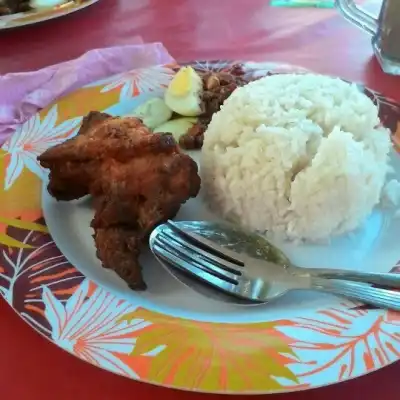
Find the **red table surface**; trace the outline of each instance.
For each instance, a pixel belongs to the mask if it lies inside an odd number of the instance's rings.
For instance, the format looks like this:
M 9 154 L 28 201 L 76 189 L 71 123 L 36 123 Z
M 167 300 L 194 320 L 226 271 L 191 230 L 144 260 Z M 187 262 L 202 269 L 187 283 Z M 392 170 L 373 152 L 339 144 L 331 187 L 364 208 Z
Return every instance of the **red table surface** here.
M 130 43 L 131 38 L 140 35 L 146 42 L 161 41 L 178 61 L 198 59 L 231 59 L 279 61 L 301 65 L 319 72 L 364 82 L 370 87 L 400 101 L 400 78 L 383 74 L 372 54 L 369 37 L 346 22 L 334 10 L 318 9 L 271 8 L 266 0 L 102 0 L 97 4 L 71 16 L 24 28 L 0 32 L 0 74 L 32 70 L 73 58 L 90 49 Z M 0 332 L 0 397 L 5 400 L 66 399 L 142 399 L 159 398 L 179 400 L 193 400 L 207 396 L 199 394 L 180 392 L 131 381 L 93 367 L 69 355 L 44 339 L 21 320 L 4 302 L 0 300 L 1 327 Z M 334 386 L 298 393 L 269 396 L 268 399 L 301 400 L 346 398 L 355 395 L 367 400 L 374 400 L 378 398 L 398 399 L 397 378 L 400 373 L 400 364 L 398 363 L 368 376 Z M 222 397 L 209 395 L 209 399 Z M 243 399 L 251 396 L 238 396 Z

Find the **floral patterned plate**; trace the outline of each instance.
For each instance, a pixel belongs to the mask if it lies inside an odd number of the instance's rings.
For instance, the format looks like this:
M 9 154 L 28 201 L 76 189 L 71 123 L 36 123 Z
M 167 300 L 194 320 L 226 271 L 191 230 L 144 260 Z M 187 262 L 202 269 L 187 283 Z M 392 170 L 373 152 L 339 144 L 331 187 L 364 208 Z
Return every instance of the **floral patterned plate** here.
M 177 66 L 167 65 L 127 72 L 82 88 L 43 110 L 23 125 L 0 149 L 0 293 L 15 311 L 31 326 L 57 345 L 91 364 L 130 378 L 159 385 L 193 391 L 236 394 L 288 392 L 328 385 L 363 375 L 397 361 L 400 356 L 400 315 L 389 311 L 375 309 L 333 296 L 308 293 L 289 295 L 271 306 L 246 307 L 216 301 L 191 291 L 170 276 L 147 253 L 142 257 L 149 290 L 143 293 L 134 293 L 111 272 L 101 268 L 96 256 L 89 226 L 92 211 L 87 201 L 56 203 L 46 192 L 43 183 L 47 178 L 35 158 L 46 149 L 76 134 L 83 116 L 92 110 L 102 110 L 114 114 L 124 114 L 152 96 L 162 95 Z M 400 224 L 376 212 L 358 234 L 333 244 L 333 251 L 309 247 L 302 251 L 285 249 L 294 261 L 306 266 L 332 258 L 331 264 L 349 262 L 355 268 L 390 270 L 400 258 L 396 237 Z M 379 105 L 382 121 L 392 130 L 394 147 L 399 144 L 398 125 L 400 110 L 397 104 L 372 91 L 360 86 Z M 283 73 L 300 69 L 288 65 L 244 63 L 248 74 L 266 75 L 269 71 Z M 229 61 L 191 63 L 197 69 L 221 70 L 229 67 Z M 192 200 L 182 208 L 181 218 L 198 217 L 198 200 Z M 395 170 L 400 172 L 400 159 L 394 150 L 392 156 Z
M 66 0 L 65 3 L 51 8 L 38 11 L 32 11 L 20 13 L 4 16 L 0 16 L 0 30 L 4 29 L 15 28 L 33 24 L 49 20 L 70 14 L 74 12 L 85 8 L 99 1 L 100 0 L 74 0 L 68 1 Z

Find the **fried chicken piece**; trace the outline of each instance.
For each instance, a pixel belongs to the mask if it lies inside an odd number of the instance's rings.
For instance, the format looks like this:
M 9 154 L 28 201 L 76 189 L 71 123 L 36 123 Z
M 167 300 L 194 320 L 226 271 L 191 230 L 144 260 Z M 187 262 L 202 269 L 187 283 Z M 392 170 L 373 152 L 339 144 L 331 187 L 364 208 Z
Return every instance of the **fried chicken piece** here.
M 45 164 L 56 163 L 64 163 L 65 161 L 86 163 L 90 161 L 95 161 L 100 162 L 105 159 L 116 158 L 120 160 L 127 160 L 148 151 L 156 152 L 162 150 L 159 135 L 152 134 L 146 126 L 137 118 L 123 118 L 111 116 L 100 123 L 96 122 L 91 126 L 89 130 L 80 130 L 77 136 L 62 143 L 46 151 L 38 158 L 41 164 L 47 168 Z M 166 137 L 163 141 L 171 141 L 171 138 Z
M 178 212 L 181 206 L 188 198 L 197 196 L 200 186 L 200 178 L 198 174 L 196 163 L 188 156 L 179 152 L 177 145 L 171 135 L 161 135 L 153 134 L 151 138 L 158 137 L 158 146 L 152 139 L 153 147 L 147 150 L 147 138 L 143 138 L 144 150 L 143 154 L 129 159 L 107 159 L 103 162 L 95 180 L 92 185 L 91 192 L 96 200 L 96 212 L 92 224 L 95 234 L 95 241 L 99 252 L 99 256 L 105 267 L 111 266 L 135 290 L 144 289 L 144 282 L 138 279 L 140 268 L 138 261 L 138 246 L 147 241 L 149 235 L 156 226 L 174 217 Z M 107 237 L 118 247 L 118 251 L 107 243 Z
M 88 133 L 90 133 L 93 127 L 99 124 L 100 124 L 108 119 L 112 118 L 112 116 L 106 113 L 104 113 L 96 111 L 91 111 L 88 115 L 83 118 L 81 126 L 78 132 L 78 135 L 82 135 Z
M 135 143 L 140 142 L 141 136 L 148 136 L 146 143 L 151 148 L 158 138 L 151 138 L 148 131 L 137 118 L 122 119 L 118 117 L 115 118 L 107 114 L 98 112 L 92 112 L 83 119 L 81 128 L 76 136 L 64 142 L 45 151 L 38 159 L 43 168 L 50 169 L 50 177 L 48 187 L 49 193 L 58 200 L 67 201 L 77 199 L 89 194 L 91 184 L 100 167 L 103 158 L 115 156 L 128 158 L 135 155 Z
M 138 260 L 141 248 L 154 228 L 159 224 L 175 216 L 184 202 L 188 199 L 197 195 L 200 188 L 200 180 L 196 163 L 188 156 L 181 153 L 171 134 L 153 134 L 137 118 L 116 118 L 100 113 L 91 113 L 83 121 L 82 126 L 77 136 L 43 153 L 39 158 L 41 165 L 50 170 L 49 193 L 60 200 L 77 198 L 85 194 L 91 194 L 94 198 L 95 215 L 91 224 L 93 229 L 98 258 L 102 261 L 103 267 L 113 270 L 135 290 L 142 290 L 146 287 L 141 274 L 141 267 Z
M 49 181 L 47 188 L 49 193 L 55 198 L 60 201 L 68 201 L 81 198 L 89 194 L 90 189 L 90 184 L 92 177 L 96 173 L 98 164 L 94 162 L 85 163 L 68 161 L 67 160 L 62 163 L 41 163 L 42 166 L 50 170 Z
M 79 151 L 82 146 L 82 141 L 79 137 L 87 134 L 88 138 L 94 135 L 93 128 L 99 124 L 111 118 L 111 115 L 98 112 L 90 112 L 87 116 L 83 118 L 82 124 L 77 136 L 67 140 L 64 142 L 47 150 L 37 158 L 42 167 L 50 170 L 50 174 L 48 186 L 48 190 L 51 195 L 58 200 L 68 201 L 81 198 L 89 194 L 89 189 L 90 183 L 100 164 L 94 160 L 86 160 L 84 156 L 80 158 L 76 157 L 73 161 L 67 154 L 71 151 Z
M 142 270 L 138 260 L 140 254 L 140 250 L 142 246 L 142 239 L 140 235 L 137 235 L 137 231 L 116 227 L 105 229 L 101 228 L 96 230 L 93 236 L 97 250 L 96 255 L 102 262 L 103 267 L 112 269 L 128 284 L 131 289 L 139 291 L 147 288 L 142 276 Z

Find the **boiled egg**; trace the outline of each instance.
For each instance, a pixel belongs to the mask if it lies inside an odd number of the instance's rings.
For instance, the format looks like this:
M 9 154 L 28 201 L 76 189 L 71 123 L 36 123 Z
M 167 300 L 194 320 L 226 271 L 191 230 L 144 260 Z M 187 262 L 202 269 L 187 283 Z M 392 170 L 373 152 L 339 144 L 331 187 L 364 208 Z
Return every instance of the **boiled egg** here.
M 192 117 L 200 115 L 203 111 L 201 106 L 202 102 L 201 98 L 203 90 L 203 83 L 201 78 L 191 66 L 185 66 L 179 70 L 170 83 L 165 93 L 165 102 L 170 109 L 183 116 Z

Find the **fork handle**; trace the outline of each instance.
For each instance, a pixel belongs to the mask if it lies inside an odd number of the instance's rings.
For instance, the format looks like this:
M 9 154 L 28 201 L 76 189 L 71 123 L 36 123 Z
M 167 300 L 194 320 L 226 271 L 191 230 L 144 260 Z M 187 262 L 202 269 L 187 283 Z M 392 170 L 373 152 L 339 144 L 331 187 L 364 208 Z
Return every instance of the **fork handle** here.
M 302 275 L 305 273 L 313 278 L 317 278 L 332 279 L 346 281 L 359 282 L 377 285 L 391 288 L 400 289 L 400 274 L 390 273 L 385 273 L 363 272 L 335 269 L 306 268 L 306 269 L 301 268 L 302 271 L 296 271 L 296 273 Z
M 400 292 L 384 289 L 376 288 L 360 283 L 330 280 L 315 278 L 310 280 L 312 288 L 321 291 L 344 296 L 352 299 L 358 301 L 381 308 L 389 309 L 397 311 L 400 311 Z

